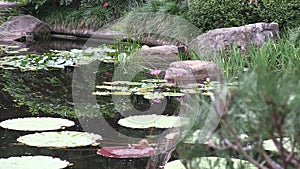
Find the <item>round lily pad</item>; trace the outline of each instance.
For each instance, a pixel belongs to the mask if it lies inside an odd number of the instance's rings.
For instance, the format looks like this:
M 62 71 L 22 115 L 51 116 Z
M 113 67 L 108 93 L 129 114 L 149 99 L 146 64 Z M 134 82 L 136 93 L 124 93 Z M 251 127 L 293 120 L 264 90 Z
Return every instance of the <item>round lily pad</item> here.
M 131 128 L 140 128 L 140 129 L 153 127 L 160 128 L 167 128 L 178 127 L 189 123 L 190 120 L 188 118 L 175 116 L 170 116 L 151 114 L 153 115 L 144 115 L 130 116 L 119 120 L 118 123 L 119 124 L 122 126 L 128 127 Z
M 1 158 L 0 161 L 0 169 L 31 169 L 35 168 L 44 169 L 60 169 L 65 168 L 71 165 L 73 165 L 69 162 L 64 160 L 58 159 L 60 158 L 55 158 L 48 156 L 20 156 L 22 157 L 17 157 Z
M 46 132 L 31 134 L 25 135 L 18 138 L 17 141 L 30 146 L 43 147 L 55 147 L 60 148 L 73 147 L 86 146 L 90 145 L 95 144 L 97 140 L 102 140 L 102 137 L 99 135 L 90 133 L 73 131 L 64 131 L 60 132 Z
M 0 124 L 1 127 L 8 129 L 26 131 L 40 131 L 53 130 L 60 129 L 65 127 L 69 127 L 75 125 L 75 123 L 74 122 L 67 119 L 58 118 L 44 117 L 27 117 L 25 118 L 10 119 L 8 120 L 2 121 Z
M 97 154 L 107 157 L 116 158 L 136 158 L 147 157 L 153 155 L 154 155 L 155 151 L 153 147 L 149 146 L 144 146 L 138 145 L 140 146 L 135 146 L 131 147 L 125 146 L 105 147 L 98 150 Z
M 163 96 L 174 97 L 178 97 L 186 95 L 182 93 L 181 93 L 167 92 L 163 92 L 162 94 Z
M 93 92 L 92 95 L 105 96 L 111 95 L 113 93 L 109 92 L 103 92 L 95 91 L 97 92 Z
M 167 83 L 167 80 L 159 79 L 144 79 L 146 80 L 142 80 L 142 82 L 151 83 Z
M 114 81 L 112 82 L 103 82 L 103 84 L 114 85 L 123 85 L 138 86 L 143 84 L 141 82 L 137 82 L 123 81 Z
M 127 87 L 117 86 L 102 85 L 98 86 L 95 87 L 99 89 L 116 90 L 119 90 L 124 91 L 122 90 L 127 90 Z
M 270 151 L 275 152 L 279 152 L 277 148 L 272 139 L 267 140 L 263 141 L 263 145 L 264 149 Z M 292 150 L 291 146 L 291 142 L 289 138 L 285 137 L 284 139 L 283 137 L 283 147 L 287 149 L 287 151 L 291 151 Z M 276 139 L 279 141 L 280 141 L 280 139 Z M 299 151 L 295 149 L 294 151 Z
M 187 162 L 188 167 L 187 168 L 192 168 L 211 169 L 227 169 L 228 167 L 226 158 L 216 157 L 201 157 L 197 158 L 194 158 L 190 161 Z M 254 166 L 254 165 L 247 161 L 233 158 L 229 159 L 232 163 L 232 169 L 237 169 L 241 168 L 250 169 L 254 169 L 258 168 Z M 164 169 L 187 169 L 180 160 L 176 160 L 166 164 L 164 167 Z

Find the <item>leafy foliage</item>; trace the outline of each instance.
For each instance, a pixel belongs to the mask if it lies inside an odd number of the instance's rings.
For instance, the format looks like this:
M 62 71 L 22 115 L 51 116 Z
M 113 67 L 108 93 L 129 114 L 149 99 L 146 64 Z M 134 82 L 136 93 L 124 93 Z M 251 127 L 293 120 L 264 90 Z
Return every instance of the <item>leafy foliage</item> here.
M 224 0 L 220 1 L 216 0 L 191 0 L 189 7 L 189 14 L 188 18 L 192 23 L 206 31 L 218 28 L 226 27 L 239 26 L 252 23 L 261 22 L 277 22 L 281 28 L 294 27 L 300 24 L 299 18 L 299 14 L 300 6 L 297 0 L 267 0 L 259 1 L 258 6 L 254 4 L 250 4 L 248 0 L 238 0 L 240 1 Z
M 259 49 L 254 49 L 250 51 L 250 57 L 240 55 L 240 61 L 236 55 L 240 51 L 234 51 L 224 60 L 231 61 L 229 65 L 224 62 L 220 64 L 225 68 L 233 69 L 239 79 L 237 87 L 232 88 L 224 87 L 225 93 L 215 93 L 213 98 L 216 98 L 217 102 L 213 100 L 201 99 L 202 105 L 200 111 L 214 111 L 221 115 L 222 120 L 213 136 L 217 136 L 219 141 L 210 140 L 208 147 L 213 148 L 219 156 L 224 156 L 228 157 L 235 156 L 249 161 L 259 168 L 263 168 L 267 167 L 272 169 L 285 168 L 296 168 L 299 164 L 299 143 L 300 93 L 299 77 L 300 67 L 299 48 L 285 39 L 281 39 L 278 44 L 270 42 Z M 271 139 L 271 141 L 278 151 L 276 155 L 271 154 L 264 150 L 264 140 Z M 245 133 L 249 136 L 248 141 L 244 141 L 238 136 Z M 195 150 L 199 148 L 199 144 L 204 144 L 200 142 L 187 151 Z M 200 118 L 196 127 L 202 123 Z M 287 160 L 290 154 L 293 154 L 290 160 Z M 248 67 L 248 72 L 242 69 Z M 193 154 L 187 153 L 189 158 Z M 287 138 L 290 142 L 285 142 Z

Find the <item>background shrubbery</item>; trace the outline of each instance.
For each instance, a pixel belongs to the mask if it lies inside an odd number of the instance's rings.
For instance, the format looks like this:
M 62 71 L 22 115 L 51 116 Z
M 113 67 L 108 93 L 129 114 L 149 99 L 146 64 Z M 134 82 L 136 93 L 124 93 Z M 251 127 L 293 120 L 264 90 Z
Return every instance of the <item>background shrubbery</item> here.
M 208 0 L 190 0 L 188 15 L 188 19 L 194 24 L 205 31 L 210 30 L 217 28 L 237 26 L 241 26 L 241 25 L 259 22 L 277 22 L 280 26 L 280 28 L 295 27 L 300 24 L 300 5 L 299 1 L 295 0 L 268 0 L 258 1 L 258 5 L 252 4 L 249 3 L 249 0 Z

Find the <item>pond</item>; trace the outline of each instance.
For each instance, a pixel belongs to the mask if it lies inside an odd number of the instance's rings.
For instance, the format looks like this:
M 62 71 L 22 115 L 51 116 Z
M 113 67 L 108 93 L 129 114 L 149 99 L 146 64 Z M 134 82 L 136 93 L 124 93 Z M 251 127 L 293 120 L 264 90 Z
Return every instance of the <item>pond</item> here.
M 6 70 L 2 69 L 0 72 L 0 86 L 1 90 L 0 97 L 0 121 L 16 118 L 29 117 L 63 117 L 75 121 L 75 126 L 65 129 L 69 131 L 84 131 L 102 134 L 103 139 L 98 146 L 87 146 L 75 148 L 49 148 L 33 147 L 22 144 L 17 141 L 18 137 L 36 132 L 30 131 L 18 131 L 0 128 L 0 158 L 6 158 L 16 156 L 24 156 L 43 155 L 57 157 L 70 162 L 74 165 L 67 167 L 71 169 L 85 169 L 89 168 L 94 169 L 98 168 L 117 169 L 137 169 L 146 168 L 149 162 L 150 158 L 128 158 L 124 159 L 112 158 L 108 158 L 97 154 L 98 149 L 104 146 L 122 146 L 134 143 L 126 138 L 117 136 L 111 137 L 109 131 L 105 131 L 105 128 L 93 125 L 101 123 L 106 123 L 112 128 L 119 133 L 134 138 L 146 138 L 149 136 L 154 136 L 163 132 L 163 129 L 154 129 L 150 128 L 142 129 L 132 129 L 120 126 L 117 121 L 125 115 L 119 112 L 120 108 L 116 108 L 112 96 L 92 96 L 96 98 L 96 104 L 91 106 L 98 106 L 97 109 L 86 107 L 91 110 L 97 110 L 98 112 L 92 112 L 92 115 L 88 112 L 76 112 L 74 108 L 73 98 L 74 90 L 72 82 L 74 70 L 74 66 L 61 69 L 30 71 L 23 71 L 19 69 Z M 122 102 L 122 95 L 118 105 L 133 105 L 134 109 L 142 112 L 149 111 L 149 114 L 155 113 L 161 106 L 154 106 L 160 104 L 144 99 L 143 96 L 130 96 L 131 103 Z M 114 71 L 114 65 L 110 63 L 99 63 L 96 75 L 95 84 L 99 85 L 111 82 Z M 171 115 L 175 113 L 179 102 L 175 99 L 167 98 L 167 106 L 161 114 L 166 115 Z M 51 48 L 55 47 L 57 43 L 52 43 L 44 44 L 29 47 L 33 52 L 40 53 Z M 72 48 L 80 48 L 83 43 L 70 43 L 64 46 L 60 43 L 60 50 Z M 149 78 L 148 73 L 141 73 L 142 78 Z M 142 79 L 138 75 L 136 79 Z M 132 111 L 127 108 L 126 112 Z

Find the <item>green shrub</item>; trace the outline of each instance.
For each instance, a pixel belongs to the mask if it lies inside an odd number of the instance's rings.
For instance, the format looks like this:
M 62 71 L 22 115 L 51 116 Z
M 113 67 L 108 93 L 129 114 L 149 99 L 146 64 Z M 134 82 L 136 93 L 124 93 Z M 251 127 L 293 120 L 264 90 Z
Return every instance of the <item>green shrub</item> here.
M 241 25 L 259 22 L 277 22 L 280 26 L 280 28 L 295 27 L 300 24 L 299 14 L 300 8 L 300 3 L 297 2 L 297 0 L 269 0 L 259 1 L 257 6 L 254 4 L 250 4 L 248 0 L 240 0 L 236 1 L 230 0 L 191 0 L 189 6 L 188 18 L 192 23 L 201 28 L 205 31 L 211 30 L 217 28 L 237 26 L 241 26 Z
M 296 27 L 298 28 L 295 28 L 289 31 L 290 32 L 289 35 L 289 40 L 294 44 L 296 45 L 294 46 L 300 47 L 300 27 Z

